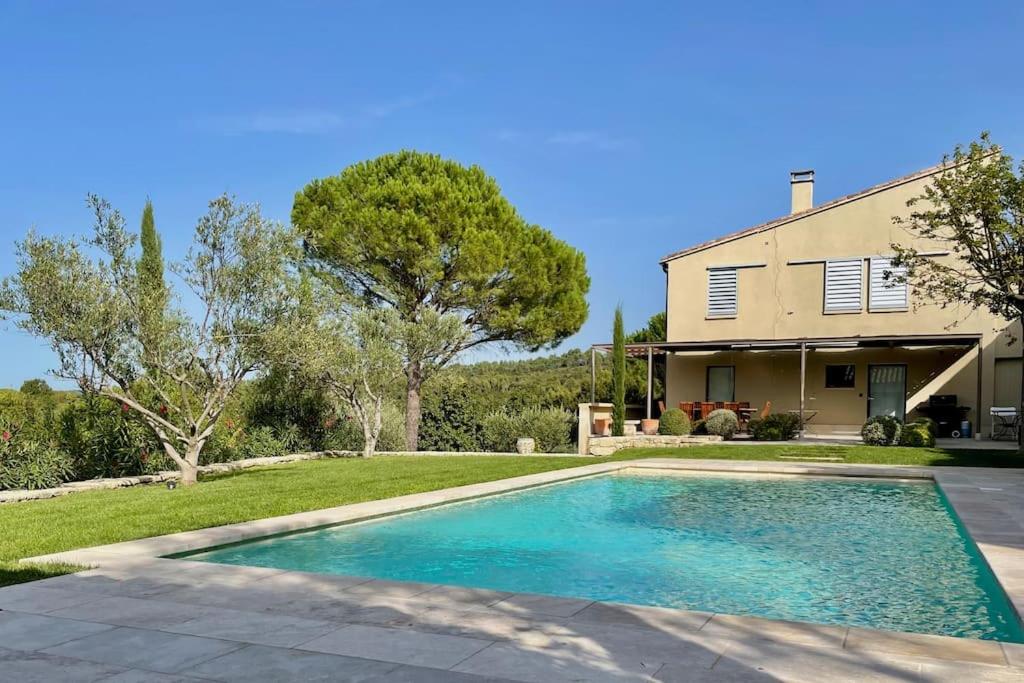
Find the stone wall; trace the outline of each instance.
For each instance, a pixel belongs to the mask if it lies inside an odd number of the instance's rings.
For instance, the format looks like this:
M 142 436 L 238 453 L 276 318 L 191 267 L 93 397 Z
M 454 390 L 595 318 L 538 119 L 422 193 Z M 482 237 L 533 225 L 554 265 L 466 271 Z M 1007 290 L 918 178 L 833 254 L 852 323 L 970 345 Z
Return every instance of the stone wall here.
M 658 435 L 638 435 L 615 437 L 591 436 L 589 440 L 589 454 L 595 456 L 603 456 L 610 455 L 621 449 L 632 448 L 676 448 L 703 445 L 723 440 L 721 436 L 699 435 L 676 436 Z

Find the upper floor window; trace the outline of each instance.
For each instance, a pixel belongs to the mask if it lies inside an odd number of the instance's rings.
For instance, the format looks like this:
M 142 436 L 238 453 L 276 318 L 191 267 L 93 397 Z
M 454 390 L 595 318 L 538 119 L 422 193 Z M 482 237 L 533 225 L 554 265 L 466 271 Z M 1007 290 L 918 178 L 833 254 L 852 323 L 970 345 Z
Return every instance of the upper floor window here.
M 872 257 L 870 261 L 869 311 L 906 310 L 908 306 L 907 282 L 898 282 L 897 279 L 906 275 L 906 268 L 902 266 L 898 267 L 892 267 L 891 259 L 882 257 Z M 885 278 L 888 272 L 889 277 Z
M 863 258 L 829 260 L 825 261 L 825 276 L 824 309 L 825 313 L 860 312 L 862 308 L 862 294 Z
M 737 268 L 733 267 L 725 268 L 712 268 L 708 270 L 708 296 L 707 313 L 708 317 L 735 317 L 737 313 Z

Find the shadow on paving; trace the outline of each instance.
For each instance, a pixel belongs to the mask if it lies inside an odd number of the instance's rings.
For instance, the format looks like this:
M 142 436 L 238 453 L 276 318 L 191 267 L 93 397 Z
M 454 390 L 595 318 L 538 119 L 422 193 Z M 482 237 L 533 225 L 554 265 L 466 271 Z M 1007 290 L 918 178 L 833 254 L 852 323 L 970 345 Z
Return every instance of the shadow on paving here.
M 0 590 L 0 639 L 9 650 L 0 654 L 4 675 L 56 666 L 64 678 L 75 678 L 69 658 L 130 670 L 154 671 L 217 680 L 328 680 L 435 681 L 484 680 L 567 681 L 643 680 L 690 681 L 978 680 L 972 665 L 844 649 L 846 627 L 782 622 L 524 594 L 210 564 L 180 560 L 143 560 Z M 12 646 L 20 617 L 35 614 L 53 622 L 32 627 L 53 637 L 68 620 L 108 625 L 112 628 L 61 643 L 22 650 Z M 997 680 L 1013 671 L 1005 667 L 980 667 Z

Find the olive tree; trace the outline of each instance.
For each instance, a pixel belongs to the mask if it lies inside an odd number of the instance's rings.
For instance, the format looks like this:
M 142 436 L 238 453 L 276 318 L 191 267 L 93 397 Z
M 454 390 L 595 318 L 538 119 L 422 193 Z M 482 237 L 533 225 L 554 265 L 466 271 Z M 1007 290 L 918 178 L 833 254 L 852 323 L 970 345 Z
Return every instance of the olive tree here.
M 549 231 L 525 221 L 501 192 L 496 182 L 477 166 L 466 167 L 436 155 L 404 151 L 350 166 L 334 177 L 315 180 L 296 194 L 292 215 L 293 225 L 304 235 L 308 260 L 319 276 L 336 289 L 373 306 L 392 308 L 406 322 L 422 321 L 427 314 L 457 315 L 468 334 L 452 338 L 431 356 L 408 355 L 403 361 L 406 381 L 406 438 L 409 449 L 417 449 L 421 386 L 432 371 L 449 363 L 464 350 L 497 341 L 530 351 L 554 346 L 578 330 L 587 317 L 586 294 L 590 286 L 582 253 L 554 237 Z
M 951 258 L 935 259 L 922 254 L 914 248 L 893 244 L 896 254 L 893 265 L 906 267 L 906 276 L 886 275 L 909 283 L 913 291 L 945 307 L 962 305 L 970 309 L 985 309 L 1007 321 L 1024 321 L 1024 164 L 1015 172 L 1012 159 L 984 134 L 967 148 L 957 146 L 952 155 L 946 157 L 944 167 L 925 189 L 923 194 L 908 201 L 909 215 L 892 219 L 912 235 L 948 248 Z M 1024 376 L 1023 372 L 1020 410 L 1024 413 Z
M 174 298 L 160 317 L 152 314 L 154 280 L 139 263 L 135 236 L 126 230 L 123 216 L 102 199 L 90 195 L 88 202 L 96 217 L 91 237 L 80 239 L 44 237 L 31 231 L 17 246 L 17 272 L 4 280 L 0 295 L 0 308 L 24 331 L 48 340 L 59 360 L 55 375 L 75 381 L 83 391 L 106 397 L 136 415 L 157 436 L 166 454 L 179 468 L 183 485 L 196 482 L 200 454 L 208 441 L 230 395 L 247 376 L 264 363 L 264 340 L 286 321 L 295 301 L 291 267 L 298 250 L 291 232 L 261 216 L 258 206 L 240 204 L 225 195 L 210 202 L 208 212 L 198 221 L 186 259 L 171 268 L 184 286 L 185 300 Z
M 299 307 L 290 324 L 277 333 L 271 346 L 275 363 L 330 399 L 347 407 L 360 425 L 363 435 L 363 455 L 368 458 L 374 453 L 381 432 L 384 403 L 403 374 L 405 359 L 411 356 L 428 357 L 465 334 L 458 317 L 427 312 L 419 321 L 405 321 L 394 309 L 348 305 L 334 293 L 315 286 L 307 280 L 303 295 L 308 303 Z

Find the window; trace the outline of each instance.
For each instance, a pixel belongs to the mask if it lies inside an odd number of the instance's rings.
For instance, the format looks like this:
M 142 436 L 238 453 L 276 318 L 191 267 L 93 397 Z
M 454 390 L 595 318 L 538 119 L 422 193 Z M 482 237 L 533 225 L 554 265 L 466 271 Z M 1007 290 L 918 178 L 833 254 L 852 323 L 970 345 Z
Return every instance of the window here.
M 895 282 L 892 278 L 906 276 L 906 267 L 893 267 L 890 258 L 877 257 L 870 260 L 869 311 L 906 310 L 908 306 L 907 284 Z M 886 277 L 886 273 L 890 273 L 888 281 Z
M 708 317 L 735 317 L 737 312 L 737 268 L 713 268 L 708 270 L 708 300 L 707 313 Z
M 826 365 L 825 370 L 825 388 L 855 388 L 855 365 L 851 364 L 845 364 L 843 365 Z
M 706 394 L 708 402 L 731 402 L 735 400 L 735 370 L 734 366 L 708 366 L 707 371 Z
M 828 260 L 825 264 L 825 284 L 824 311 L 828 313 L 833 312 L 861 312 L 863 259 L 856 259 Z

